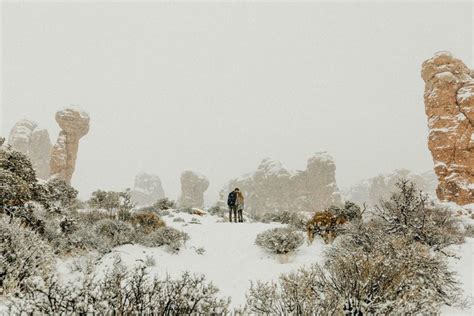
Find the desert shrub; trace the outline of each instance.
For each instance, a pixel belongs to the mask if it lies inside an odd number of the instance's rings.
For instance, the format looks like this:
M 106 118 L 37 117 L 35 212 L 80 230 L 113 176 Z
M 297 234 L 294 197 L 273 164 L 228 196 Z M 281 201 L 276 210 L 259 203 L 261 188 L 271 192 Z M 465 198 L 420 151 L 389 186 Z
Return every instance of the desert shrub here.
M 156 247 L 165 246 L 173 252 L 177 252 L 182 248 L 189 237 L 186 233 L 178 230 L 171 227 L 162 227 L 146 235 L 141 235 L 139 243 L 148 247 Z
M 129 220 L 131 216 L 131 210 L 133 209 L 134 205 L 131 200 L 131 195 L 129 189 L 119 192 L 111 191 L 106 191 L 98 190 L 93 192 L 90 199 L 87 203 L 93 208 L 98 209 L 103 209 L 107 210 L 110 214 L 117 215 L 118 219 L 125 220 Z
M 177 217 L 173 219 L 173 222 L 185 222 L 185 220 L 184 219 L 180 217 Z
M 165 222 L 162 221 L 156 213 L 150 212 L 141 212 L 133 215 L 131 219 L 132 224 L 134 225 L 136 229 L 140 229 L 141 230 L 145 233 L 149 233 L 161 227 L 165 227 Z
M 207 283 L 204 276 L 200 276 L 183 273 L 180 278 L 173 279 L 168 276 L 164 279 L 152 278 L 148 275 L 146 267 L 141 266 L 132 271 L 128 271 L 124 266 L 116 262 L 111 270 L 107 272 L 104 278 L 99 280 L 92 275 L 85 275 L 80 283 L 66 284 L 61 284 L 54 276 L 48 279 L 45 284 L 30 288 L 28 292 L 17 298 L 10 298 L 9 304 L 11 313 L 16 314 L 24 313 L 55 314 L 96 314 L 103 315 L 108 314 L 112 311 L 119 315 L 144 315 L 153 314 L 162 315 L 227 314 L 230 300 L 217 297 L 218 289 L 211 283 Z
M 110 216 L 110 214 L 104 211 L 100 210 L 86 210 L 88 211 L 84 211 L 78 212 L 74 214 L 78 219 L 81 222 L 86 223 L 90 225 L 93 225 L 99 221 L 103 219 L 111 219 L 115 217 L 116 216 Z
M 399 191 L 392 194 L 389 200 L 383 201 L 375 207 L 375 215 L 379 218 L 384 231 L 389 234 L 393 234 L 403 236 L 408 239 L 425 244 L 436 250 L 440 250 L 445 247 L 451 244 L 459 243 L 463 241 L 459 220 L 453 216 L 451 212 L 433 205 L 428 205 L 427 200 L 427 196 L 420 191 L 418 191 L 413 183 L 405 180 L 400 180 L 396 185 Z
M 168 199 L 168 198 L 164 198 L 159 200 L 152 206 L 158 210 L 167 210 L 176 208 L 176 205 L 174 201 Z
M 201 224 L 201 222 L 196 218 L 192 218 L 189 223 L 192 224 Z
M 345 218 L 347 221 L 360 220 L 362 219 L 362 215 L 364 211 L 356 204 L 350 201 L 345 201 L 344 205 L 343 207 L 335 206 L 331 206 L 326 210 L 328 211 L 336 216 L 340 216 Z
M 278 283 L 257 283 L 252 285 L 247 295 L 247 308 L 250 312 L 268 314 L 343 314 L 347 315 L 410 314 L 438 313 L 441 306 L 454 304 L 458 301 L 460 292 L 454 273 L 448 270 L 446 259 L 442 255 L 433 253 L 426 245 L 412 241 L 401 236 L 387 235 L 374 224 L 350 224 L 346 234 L 337 239 L 332 247 L 328 249 L 324 266 L 315 265 L 281 277 Z
M 36 278 L 45 276 L 50 270 L 54 260 L 50 256 L 53 252 L 50 246 L 43 240 L 39 234 L 27 228 L 22 227 L 21 222 L 16 219 L 11 221 L 4 217 L 0 217 L 0 293 L 5 294 L 17 291 L 23 291 L 29 282 L 33 281 Z
M 229 211 L 228 208 L 217 205 L 208 209 L 207 212 L 211 215 L 217 216 L 224 217 L 228 214 Z
M 190 215 L 194 214 L 194 210 L 190 207 L 181 207 L 175 210 L 176 213 L 181 213 L 192 214 Z
M 50 202 L 57 202 L 57 206 L 63 208 L 69 208 L 75 204 L 78 192 L 78 191 L 65 182 L 65 181 L 58 178 L 53 178 L 48 181 L 44 186 L 46 190 L 46 193 Z
M 285 254 L 291 252 L 295 250 L 303 244 L 304 239 L 304 235 L 300 232 L 294 230 L 290 228 L 273 228 L 257 235 L 255 242 L 257 245 L 273 253 L 280 254 Z
M 129 224 L 129 223 L 118 220 L 110 219 L 104 219 L 97 222 L 95 229 L 96 233 L 104 237 L 108 240 L 110 246 L 113 247 L 128 243 L 133 243 L 136 239 L 135 232 L 132 225 Z
M 470 225 L 465 225 L 464 230 L 464 236 L 467 237 L 474 238 L 474 225 L 468 224 Z

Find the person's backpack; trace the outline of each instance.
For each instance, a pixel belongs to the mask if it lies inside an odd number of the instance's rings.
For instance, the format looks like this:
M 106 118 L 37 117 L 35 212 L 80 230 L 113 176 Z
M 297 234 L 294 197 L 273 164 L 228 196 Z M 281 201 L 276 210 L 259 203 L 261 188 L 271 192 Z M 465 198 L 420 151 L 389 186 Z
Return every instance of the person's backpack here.
M 236 202 L 236 199 L 237 195 L 235 191 L 233 191 L 229 193 L 227 202 L 228 206 L 234 206 Z

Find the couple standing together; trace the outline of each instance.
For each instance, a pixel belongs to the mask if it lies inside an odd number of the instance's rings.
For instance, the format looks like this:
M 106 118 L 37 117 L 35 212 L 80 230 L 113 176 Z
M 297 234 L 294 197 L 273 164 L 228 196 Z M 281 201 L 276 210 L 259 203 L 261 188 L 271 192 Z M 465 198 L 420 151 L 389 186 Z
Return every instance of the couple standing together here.
M 243 222 L 244 197 L 242 193 L 238 188 L 236 188 L 231 192 L 229 193 L 228 197 L 227 204 L 229 208 L 229 219 L 231 223 L 232 221 L 232 217 L 234 217 L 234 222 Z

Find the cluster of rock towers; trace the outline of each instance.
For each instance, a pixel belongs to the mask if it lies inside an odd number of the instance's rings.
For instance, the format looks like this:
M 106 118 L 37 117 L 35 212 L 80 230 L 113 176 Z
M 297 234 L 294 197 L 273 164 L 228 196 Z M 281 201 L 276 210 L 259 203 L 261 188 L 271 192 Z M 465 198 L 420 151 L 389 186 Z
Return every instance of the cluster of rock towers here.
M 70 184 L 75 168 L 80 138 L 84 136 L 88 133 L 90 120 L 89 115 L 75 106 L 71 106 L 57 112 L 55 116 L 56 121 L 61 129 L 57 141 L 53 146 L 50 139 L 48 131 L 39 127 L 37 123 L 26 119 L 17 122 L 11 130 L 8 143 L 15 149 L 27 155 L 30 159 L 37 173 L 38 178 L 46 180 L 52 177 L 58 178 Z

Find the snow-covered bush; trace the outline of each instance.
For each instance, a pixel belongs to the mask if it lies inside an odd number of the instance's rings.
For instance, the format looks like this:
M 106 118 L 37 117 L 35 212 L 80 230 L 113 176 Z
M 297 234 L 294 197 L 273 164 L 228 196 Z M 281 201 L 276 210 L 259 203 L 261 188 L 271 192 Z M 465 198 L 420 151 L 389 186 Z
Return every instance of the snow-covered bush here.
M 315 265 L 281 277 L 278 283 L 257 283 L 252 285 L 247 295 L 247 310 L 252 313 L 273 314 L 332 314 L 358 315 L 439 313 L 440 306 L 456 304 L 460 293 L 454 273 L 448 270 L 445 256 L 431 252 L 428 246 L 400 236 L 387 235 L 375 224 L 359 223 L 349 224 L 346 233 L 337 239 L 332 247 L 328 248 L 326 260 L 323 266 Z
M 168 249 L 173 252 L 178 252 L 182 248 L 189 237 L 186 233 L 178 230 L 171 227 L 162 227 L 160 228 L 140 237 L 139 242 L 141 244 L 148 247 L 154 247 L 167 246 Z
M 44 277 L 50 270 L 53 260 L 51 256 L 53 251 L 49 245 L 43 240 L 39 234 L 27 228 L 22 227 L 21 222 L 16 219 L 9 221 L 5 216 L 0 216 L 0 294 L 6 294 L 24 290 L 32 279 Z
M 228 208 L 217 205 L 208 209 L 207 212 L 211 215 L 217 216 L 224 217 L 228 215 L 229 210 Z
M 104 278 L 98 279 L 91 275 L 85 275 L 80 283 L 68 284 L 62 284 L 54 277 L 49 278 L 44 284 L 29 288 L 28 292 L 17 298 L 10 298 L 10 312 L 18 314 L 22 312 L 45 314 L 92 314 L 104 315 L 112 313 L 119 315 L 146 315 L 151 314 L 162 315 L 227 314 L 230 300 L 217 297 L 218 289 L 211 283 L 207 283 L 204 276 L 193 275 L 185 273 L 175 280 L 168 276 L 163 279 L 150 277 L 145 266 L 138 267 L 133 271 L 127 271 L 121 264 L 116 262 L 112 270 L 106 273 Z
M 396 185 L 399 191 L 394 193 L 388 201 L 383 201 L 375 209 L 375 215 L 380 219 L 380 223 L 386 233 L 403 236 L 410 240 L 419 242 L 428 245 L 437 251 L 449 245 L 459 243 L 463 241 L 459 220 L 453 216 L 450 211 L 440 208 L 435 205 L 429 205 L 427 198 L 421 191 L 418 191 L 413 183 L 405 180 L 401 180 Z
M 185 220 L 181 217 L 177 217 L 173 219 L 173 222 L 185 222 Z
M 257 235 L 255 242 L 257 245 L 273 253 L 280 254 L 285 254 L 291 252 L 295 250 L 303 244 L 304 240 L 304 235 L 300 232 L 290 228 L 273 228 Z
M 164 199 L 160 199 L 152 206 L 158 210 L 167 210 L 176 208 L 176 205 L 174 201 L 170 200 L 167 198 L 162 198 Z
M 134 225 L 137 230 L 141 230 L 145 233 L 149 233 L 157 229 L 165 226 L 165 222 L 161 220 L 157 214 L 152 212 L 140 212 L 135 214 L 134 214 L 131 219 L 132 224 Z
M 48 181 L 44 186 L 47 191 L 48 199 L 51 202 L 57 202 L 57 206 L 63 208 L 68 208 L 72 206 L 76 201 L 78 191 L 66 183 L 65 181 L 58 178 L 53 178 Z
M 110 246 L 113 247 L 128 243 L 132 243 L 136 240 L 136 235 L 132 225 L 126 222 L 118 220 L 110 219 L 104 219 L 97 222 L 95 230 L 96 230 L 96 233 L 107 238 Z
M 131 214 L 130 212 L 134 205 L 131 200 L 131 195 L 129 189 L 120 192 L 110 191 L 106 191 L 98 190 L 93 192 L 88 202 L 89 206 L 95 209 L 104 209 L 108 211 L 112 215 L 117 215 L 118 218 L 122 220 L 126 220 L 130 219 Z
M 330 206 L 327 210 L 331 213 L 337 216 L 341 216 L 345 218 L 347 221 L 360 220 L 362 219 L 362 215 L 364 211 L 356 204 L 350 201 L 345 201 L 344 205 L 343 207 L 335 206 Z

